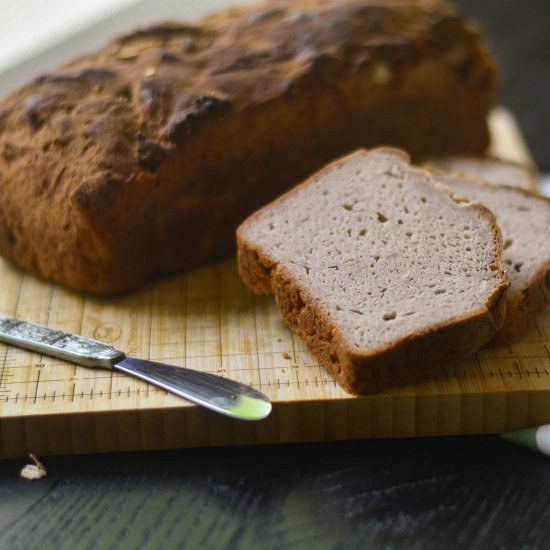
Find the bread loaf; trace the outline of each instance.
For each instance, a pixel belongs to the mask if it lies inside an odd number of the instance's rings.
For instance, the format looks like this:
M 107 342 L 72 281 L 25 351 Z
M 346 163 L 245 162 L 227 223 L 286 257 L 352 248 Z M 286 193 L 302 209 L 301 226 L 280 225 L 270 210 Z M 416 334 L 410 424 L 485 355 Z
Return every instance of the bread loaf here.
M 182 270 L 234 251 L 234 229 L 250 212 L 313 172 L 327 161 L 356 147 L 384 143 L 402 146 L 415 155 L 482 154 L 489 141 L 486 117 L 495 96 L 495 71 L 479 32 L 442 0 L 289 0 L 252 8 L 233 9 L 211 16 L 196 24 L 167 24 L 139 31 L 114 41 L 101 50 L 39 77 L 0 102 L 0 253 L 24 268 L 69 286 L 97 293 L 114 293 L 136 288 L 156 274 Z
M 531 325 L 550 302 L 550 241 L 549 237 L 550 219 L 550 200 L 516 188 L 493 185 L 474 180 L 437 174 L 437 179 L 452 189 L 456 194 L 484 205 L 492 211 L 502 232 L 504 241 L 503 263 L 510 276 L 511 284 L 506 294 L 507 306 L 506 321 L 492 340 L 492 344 L 510 344 L 519 338 Z
M 241 277 L 257 293 L 274 292 L 278 307 L 289 326 L 306 344 L 309 349 L 347 391 L 360 394 L 378 390 L 388 385 L 410 381 L 475 351 L 494 336 L 504 320 L 504 292 L 510 282 L 501 264 L 502 244 L 500 232 L 492 213 L 483 206 L 455 200 L 448 188 L 438 185 L 428 171 L 410 168 L 405 154 L 393 150 L 380 149 L 369 152 L 360 151 L 333 163 L 302 184 L 248 218 L 238 229 L 238 258 Z

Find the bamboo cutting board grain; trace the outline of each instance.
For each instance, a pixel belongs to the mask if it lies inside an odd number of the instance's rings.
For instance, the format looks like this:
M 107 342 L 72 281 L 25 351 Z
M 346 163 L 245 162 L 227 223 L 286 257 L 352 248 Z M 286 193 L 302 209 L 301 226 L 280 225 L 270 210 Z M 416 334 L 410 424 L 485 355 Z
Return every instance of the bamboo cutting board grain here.
M 520 342 L 503 348 L 487 349 L 420 383 L 357 399 L 341 390 L 284 325 L 271 297 L 256 297 L 239 280 L 233 259 L 180 276 L 159 281 L 138 293 L 114 299 L 101 299 L 76 293 L 27 274 L 0 259 L 0 312 L 20 318 L 104 341 L 131 355 L 215 373 L 248 383 L 264 391 L 274 401 L 273 415 L 259 423 L 244 423 L 221 417 L 137 380 L 105 370 L 90 370 L 18 349 L 0 346 L 0 457 L 12 457 L 34 452 L 40 455 L 236 444 L 247 444 L 380 437 L 459 434 L 508 431 L 550 421 L 550 314 L 546 313 Z M 492 118 L 493 152 L 510 159 L 531 162 L 512 117 L 504 110 L 496 110 Z

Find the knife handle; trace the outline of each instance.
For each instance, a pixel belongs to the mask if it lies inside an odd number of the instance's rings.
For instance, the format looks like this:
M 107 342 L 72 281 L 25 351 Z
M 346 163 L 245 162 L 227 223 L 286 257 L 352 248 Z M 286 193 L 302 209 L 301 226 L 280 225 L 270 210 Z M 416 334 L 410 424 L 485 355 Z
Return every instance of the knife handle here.
M 112 369 L 115 363 L 125 358 L 125 354 L 102 342 L 48 328 L 0 314 L 0 341 L 9 344 L 37 352 L 88 367 L 95 367 Z

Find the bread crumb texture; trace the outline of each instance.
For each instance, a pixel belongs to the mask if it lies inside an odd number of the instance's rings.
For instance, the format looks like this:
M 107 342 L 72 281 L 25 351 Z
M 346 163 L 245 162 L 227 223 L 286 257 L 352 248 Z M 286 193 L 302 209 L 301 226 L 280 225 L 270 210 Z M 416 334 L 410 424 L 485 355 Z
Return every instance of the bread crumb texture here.
M 514 187 L 483 183 L 479 180 L 439 175 L 438 179 L 454 191 L 472 200 L 483 204 L 493 212 L 503 235 L 503 265 L 509 274 L 511 283 L 506 295 L 507 303 L 507 315 L 503 326 L 494 338 L 494 344 L 510 344 L 526 331 L 550 302 L 550 241 L 549 237 L 550 219 L 550 200 Z
M 478 205 L 455 201 L 448 190 L 436 184 L 428 172 L 410 167 L 404 154 L 386 149 L 369 152 L 361 151 L 330 165 L 311 179 L 250 218 L 239 230 L 239 253 L 241 272 L 245 280 L 259 292 L 271 287 L 288 322 L 343 385 L 352 391 L 368 391 L 390 382 L 389 371 L 395 371 L 395 382 L 406 380 L 431 369 L 434 365 L 475 350 L 490 338 L 502 322 L 502 294 L 508 283 L 501 261 L 502 242 L 499 230 L 491 213 Z

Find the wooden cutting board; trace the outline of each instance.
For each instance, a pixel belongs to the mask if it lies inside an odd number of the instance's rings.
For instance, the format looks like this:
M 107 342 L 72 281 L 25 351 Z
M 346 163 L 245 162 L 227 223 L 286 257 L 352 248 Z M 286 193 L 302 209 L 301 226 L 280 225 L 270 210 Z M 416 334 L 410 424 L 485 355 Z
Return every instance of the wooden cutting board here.
M 162 280 L 135 294 L 114 299 L 102 299 L 77 293 L 21 272 L 12 265 L 0 260 L 0 311 L 19 318 L 104 341 L 131 355 L 215 373 L 248 383 L 264 391 L 273 400 L 274 408 L 270 418 L 258 423 L 239 422 L 216 415 L 144 383 L 110 371 L 86 369 L 18 349 L 0 346 L 0 457 L 13 457 L 32 452 L 42 455 L 238 444 L 250 444 L 383 437 L 462 434 L 510 431 L 550 421 L 550 314 L 545 314 L 522 340 L 511 346 L 486 350 L 420 383 L 365 397 L 352 397 L 341 390 L 284 325 L 271 297 L 256 297 L 239 280 L 233 259 L 177 277 Z M 532 162 L 511 115 L 500 108 L 492 115 L 493 153 L 515 161 Z

